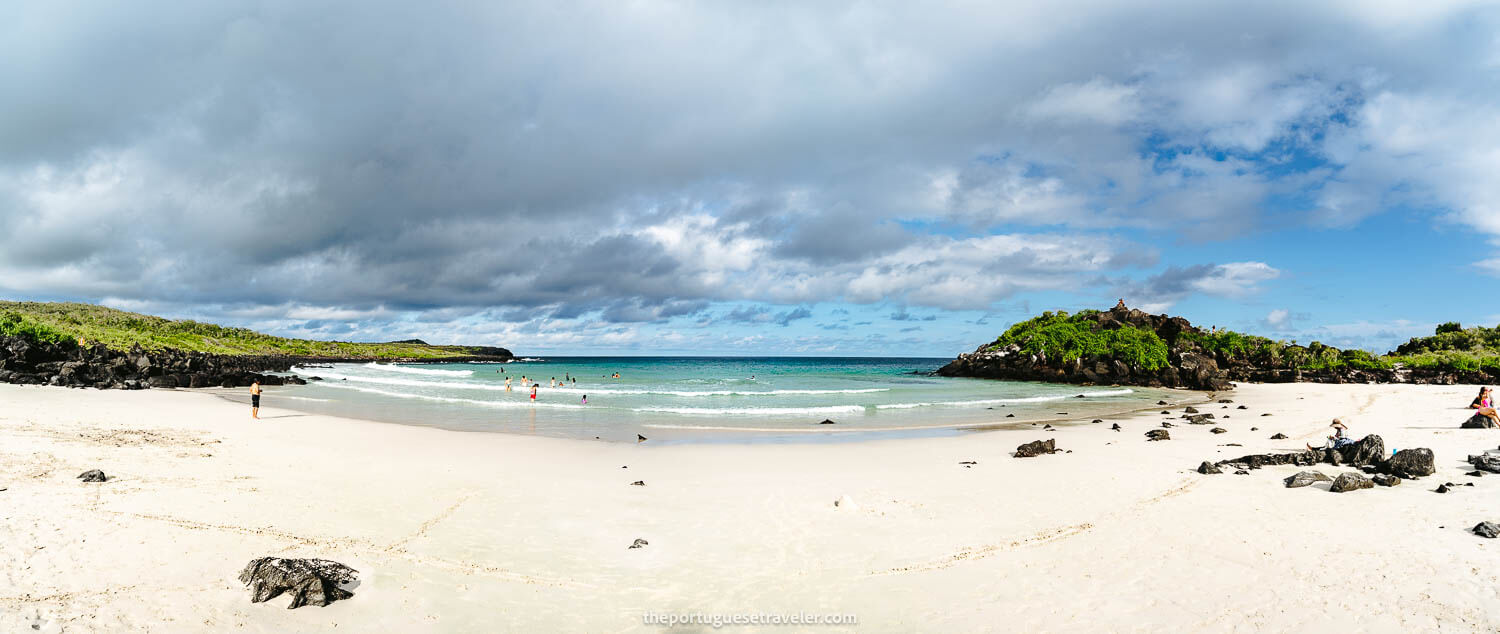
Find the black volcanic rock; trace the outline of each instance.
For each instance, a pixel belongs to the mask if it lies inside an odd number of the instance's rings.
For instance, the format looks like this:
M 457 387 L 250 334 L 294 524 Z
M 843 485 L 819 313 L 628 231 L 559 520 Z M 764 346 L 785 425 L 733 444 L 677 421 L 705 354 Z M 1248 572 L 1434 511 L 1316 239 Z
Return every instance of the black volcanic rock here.
M 247 387 L 257 379 L 264 385 L 306 385 L 301 377 L 272 374 L 289 372 L 294 365 L 318 362 L 346 361 L 353 360 L 270 355 L 220 355 L 167 349 L 146 351 L 137 346 L 125 351 L 110 349 L 103 345 L 81 346 L 71 343 L 37 343 L 18 336 L 0 336 L 0 382 L 108 389 Z M 483 354 L 477 356 L 443 358 L 445 362 L 472 360 L 501 360 L 513 358 L 510 352 L 502 348 L 470 348 Z
M 1332 492 L 1339 493 L 1356 490 L 1373 488 L 1374 482 L 1362 474 L 1351 472 L 1347 472 L 1337 477 L 1333 482 L 1329 490 Z
M 306 605 L 326 606 L 332 602 L 352 597 L 353 593 L 341 587 L 357 580 L 357 571 L 337 562 L 321 559 L 286 559 L 274 557 L 263 557 L 250 561 L 239 575 L 239 580 L 252 590 L 252 603 L 263 602 L 285 593 L 290 593 L 292 597 L 289 610 Z
M 1431 475 L 1435 474 L 1435 462 L 1433 452 L 1428 448 L 1403 449 L 1397 452 L 1389 459 L 1385 470 L 1392 475 L 1407 479 Z
M 1017 447 L 1014 457 L 1018 458 L 1035 457 L 1044 454 L 1056 453 L 1058 450 L 1055 445 L 1055 440 L 1050 439 L 1046 440 L 1038 440 L 1023 444 Z
M 1486 416 L 1479 414 L 1474 414 L 1473 416 L 1461 424 L 1459 428 L 1468 429 L 1474 429 L 1497 428 L 1497 425 L 1494 420 Z

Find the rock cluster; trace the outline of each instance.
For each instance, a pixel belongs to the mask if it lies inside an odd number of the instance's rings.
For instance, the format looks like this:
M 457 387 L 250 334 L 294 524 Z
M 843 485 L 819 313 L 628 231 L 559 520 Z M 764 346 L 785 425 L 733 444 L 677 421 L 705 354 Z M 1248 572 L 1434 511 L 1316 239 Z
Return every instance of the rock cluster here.
M 1360 474 L 1345 474 L 1362 478 L 1370 485 L 1394 486 L 1400 484 L 1402 479 L 1413 479 L 1435 474 L 1434 452 L 1426 448 L 1404 449 L 1387 458 L 1382 437 L 1372 434 L 1350 444 L 1336 449 L 1310 450 L 1286 453 L 1254 454 L 1212 463 L 1216 467 L 1228 466 L 1238 469 L 1258 469 L 1263 467 L 1284 465 L 1307 466 L 1326 464 L 1358 467 L 1370 474 L 1377 474 L 1372 482 Z M 1315 471 L 1304 471 L 1285 479 L 1287 488 L 1306 486 L 1318 481 L 1327 481 L 1327 477 Z M 1500 457 L 1482 456 L 1470 456 L 1470 462 L 1478 467 L 1482 464 L 1500 474 Z M 1339 491 L 1368 487 L 1351 477 L 1340 487 Z

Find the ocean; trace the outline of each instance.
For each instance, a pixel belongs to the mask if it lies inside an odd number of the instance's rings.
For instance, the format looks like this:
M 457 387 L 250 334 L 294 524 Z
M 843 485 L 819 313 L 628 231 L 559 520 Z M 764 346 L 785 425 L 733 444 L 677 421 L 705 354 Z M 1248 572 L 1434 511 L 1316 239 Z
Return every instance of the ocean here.
M 322 378 L 307 385 L 269 388 L 264 405 L 308 412 L 465 431 L 517 433 L 634 442 L 638 434 L 662 442 L 783 442 L 948 434 L 998 426 L 1027 426 L 1099 418 L 1154 406 L 1155 401 L 1182 402 L 1187 396 L 1181 392 L 1133 387 L 1082 386 L 930 376 L 947 358 L 545 357 L 507 363 L 401 364 L 356 363 L 295 369 L 298 376 Z M 537 400 L 530 399 L 531 386 L 537 385 Z

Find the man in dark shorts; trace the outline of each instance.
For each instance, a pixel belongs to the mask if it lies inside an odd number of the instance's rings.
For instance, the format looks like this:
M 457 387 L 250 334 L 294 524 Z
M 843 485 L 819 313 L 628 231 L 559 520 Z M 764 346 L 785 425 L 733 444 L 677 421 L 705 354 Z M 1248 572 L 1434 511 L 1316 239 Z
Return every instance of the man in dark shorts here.
M 258 410 L 260 406 L 260 401 L 262 390 L 258 379 L 254 379 L 250 387 L 252 411 L 252 418 L 258 419 Z

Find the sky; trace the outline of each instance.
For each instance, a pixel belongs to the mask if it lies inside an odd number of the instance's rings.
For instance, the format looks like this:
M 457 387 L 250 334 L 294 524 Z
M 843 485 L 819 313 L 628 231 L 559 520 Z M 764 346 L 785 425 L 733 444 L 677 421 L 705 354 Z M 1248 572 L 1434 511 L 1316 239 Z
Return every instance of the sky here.
M 150 2 L 24 1 L 6 4 L 0 26 L 0 299 L 80 301 L 316 339 L 503 345 L 520 354 L 951 356 L 990 341 L 1009 325 L 1042 311 L 1131 306 L 1280 339 L 1384 351 L 1443 322 L 1500 323 L 1500 13 L 1494 2 L 887 2 Z

